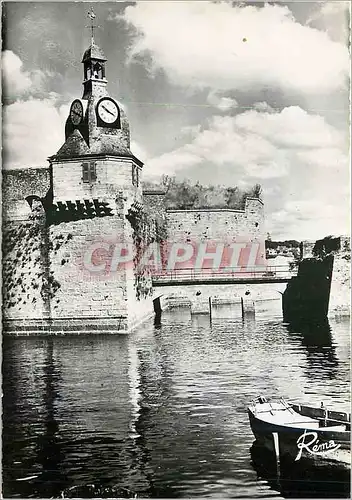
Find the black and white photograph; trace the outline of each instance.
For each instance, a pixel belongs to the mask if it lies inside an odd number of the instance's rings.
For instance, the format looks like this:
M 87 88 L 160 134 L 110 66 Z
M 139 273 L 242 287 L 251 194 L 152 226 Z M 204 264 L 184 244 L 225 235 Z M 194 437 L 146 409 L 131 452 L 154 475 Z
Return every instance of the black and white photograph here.
M 350 69 L 351 1 L 154 0 L 76 2 L 75 1 L 2 1 L 2 425 L 1 494 L 4 499 L 166 498 L 350 498 L 351 445 L 350 332 L 351 259 L 350 218 Z

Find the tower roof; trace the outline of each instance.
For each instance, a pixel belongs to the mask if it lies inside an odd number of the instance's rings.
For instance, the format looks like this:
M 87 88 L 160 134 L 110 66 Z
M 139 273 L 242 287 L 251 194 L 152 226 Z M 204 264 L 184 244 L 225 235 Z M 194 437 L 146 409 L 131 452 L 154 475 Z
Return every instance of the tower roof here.
M 89 47 L 85 52 L 83 56 L 82 63 L 83 63 L 88 60 L 92 59 L 96 59 L 102 61 L 107 61 L 102 49 L 98 46 L 92 40 L 92 44 Z

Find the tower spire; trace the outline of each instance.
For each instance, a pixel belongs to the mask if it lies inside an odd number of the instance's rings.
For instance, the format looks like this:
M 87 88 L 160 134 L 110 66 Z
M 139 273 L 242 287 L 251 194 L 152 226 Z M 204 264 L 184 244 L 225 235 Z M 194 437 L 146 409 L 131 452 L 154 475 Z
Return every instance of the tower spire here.
M 85 27 L 91 29 L 91 44 L 85 52 L 83 56 L 82 62 L 84 65 L 84 79 L 83 83 L 84 87 L 83 99 L 86 99 L 90 96 L 104 95 L 107 93 L 105 88 L 107 81 L 105 75 L 105 66 L 106 58 L 101 48 L 96 44 L 94 39 L 95 29 L 101 27 L 93 23 L 96 16 L 92 8 L 87 14 L 91 22 L 90 25 Z
M 96 17 L 95 12 L 94 14 L 93 8 L 91 8 L 87 15 L 90 19 L 91 20 L 91 24 L 88 26 L 85 27 L 92 29 L 91 30 L 91 45 L 94 45 L 94 29 L 100 27 L 94 24 L 94 20 Z

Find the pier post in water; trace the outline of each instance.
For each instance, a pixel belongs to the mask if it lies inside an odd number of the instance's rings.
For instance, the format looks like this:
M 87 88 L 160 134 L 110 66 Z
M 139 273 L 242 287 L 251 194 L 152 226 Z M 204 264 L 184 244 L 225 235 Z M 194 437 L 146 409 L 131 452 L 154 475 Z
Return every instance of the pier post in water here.
M 212 319 L 212 298 L 213 297 L 209 296 L 209 308 L 210 322 Z
M 194 294 L 192 294 L 191 301 L 191 314 L 208 314 L 208 304 L 207 297 L 199 290 Z
M 246 291 L 244 296 L 241 297 L 242 318 L 243 319 L 248 316 L 254 316 L 255 314 L 255 303 L 252 298 L 249 291 Z
M 280 476 L 281 472 L 280 461 L 280 453 L 279 436 L 277 432 L 273 432 L 272 434 L 273 438 L 273 442 L 275 455 L 276 469 L 277 483 L 280 484 Z

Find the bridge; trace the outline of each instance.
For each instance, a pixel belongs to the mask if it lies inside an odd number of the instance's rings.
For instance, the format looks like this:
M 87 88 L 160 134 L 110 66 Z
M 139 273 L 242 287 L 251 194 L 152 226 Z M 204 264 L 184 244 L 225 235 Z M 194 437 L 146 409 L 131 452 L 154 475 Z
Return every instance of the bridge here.
M 297 270 L 292 270 L 287 266 L 269 266 L 258 268 L 258 266 L 250 268 L 239 267 L 218 269 L 206 268 L 181 268 L 173 270 L 165 270 L 161 272 L 153 274 L 152 279 L 153 287 L 172 286 L 202 285 L 231 284 L 256 284 L 279 283 L 286 283 L 297 274 Z

